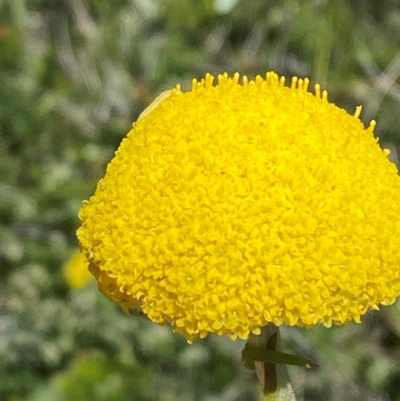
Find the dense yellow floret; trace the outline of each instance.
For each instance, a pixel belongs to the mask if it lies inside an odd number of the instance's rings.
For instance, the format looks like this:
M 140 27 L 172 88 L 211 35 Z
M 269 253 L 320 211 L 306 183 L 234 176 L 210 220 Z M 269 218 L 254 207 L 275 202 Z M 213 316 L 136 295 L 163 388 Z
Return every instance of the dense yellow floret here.
M 221 75 L 215 87 L 209 74 L 200 82 L 194 81 L 190 91 L 182 92 L 179 86 L 163 96 L 142 115 L 124 140 L 93 195 L 80 212 L 82 223 L 77 235 L 90 262 L 90 270 L 97 279 L 101 291 L 124 308 L 140 308 L 151 320 L 160 324 L 170 323 L 176 332 L 184 333 L 189 341 L 212 332 L 245 339 L 268 323 L 311 326 L 321 323 L 327 326 L 360 320 L 361 315 L 380 304 L 391 304 L 400 293 L 400 181 L 395 165 L 388 160 L 388 154 L 379 147 L 373 135 L 373 124 L 365 130 L 358 117 L 360 109 L 352 116 L 328 101 L 326 93 L 316 86 L 316 96 L 307 91 L 308 81 L 293 79 L 291 87 L 284 87 L 284 79 L 270 72 L 265 79 L 258 77 L 254 81 Z

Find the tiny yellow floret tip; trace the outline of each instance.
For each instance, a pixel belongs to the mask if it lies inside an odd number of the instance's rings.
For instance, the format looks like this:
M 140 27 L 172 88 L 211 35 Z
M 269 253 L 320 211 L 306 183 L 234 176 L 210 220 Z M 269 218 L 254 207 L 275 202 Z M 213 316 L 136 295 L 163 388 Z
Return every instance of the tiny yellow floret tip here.
M 154 322 L 171 324 L 175 332 L 184 333 L 189 341 L 206 337 L 210 333 L 245 339 L 268 323 L 305 326 L 342 324 L 353 320 L 357 322 L 368 310 L 391 304 L 400 293 L 400 180 L 395 166 L 378 144 L 373 134 L 374 120 L 366 129 L 359 119 L 361 107 L 352 115 L 328 101 L 328 94 L 316 84 L 314 94 L 308 90 L 310 80 L 294 77 L 286 87 L 284 78 L 270 72 L 253 80 L 237 74 L 206 75 L 202 80 L 192 80 L 191 90 L 185 91 L 179 86 L 162 94 L 140 117 L 121 144 L 104 177 L 98 184 L 95 194 L 83 206 L 79 214 L 82 224 L 78 231 L 78 237 L 102 292 L 125 309 L 138 308 Z

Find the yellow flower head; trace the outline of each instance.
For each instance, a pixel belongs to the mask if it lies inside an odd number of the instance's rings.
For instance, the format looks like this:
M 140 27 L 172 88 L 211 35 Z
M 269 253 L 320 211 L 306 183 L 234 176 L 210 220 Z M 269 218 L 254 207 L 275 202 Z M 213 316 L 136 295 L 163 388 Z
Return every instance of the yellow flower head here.
M 84 287 L 89 281 L 92 277 L 88 269 L 89 263 L 87 259 L 83 253 L 78 249 L 72 255 L 68 261 L 64 264 L 63 268 L 63 272 L 66 280 L 70 287 L 74 289 L 79 289 Z
M 124 140 L 93 195 L 80 212 L 82 225 L 78 232 L 79 241 L 90 260 L 90 270 L 97 279 L 101 291 L 125 309 L 137 307 L 159 324 L 170 323 L 176 332 L 184 333 L 190 341 L 214 332 L 244 339 L 268 323 L 311 326 L 321 323 L 328 327 L 354 320 L 358 322 L 366 311 L 381 304 L 391 304 L 400 293 L 400 182 L 395 165 L 388 160 L 388 153 L 380 149 L 373 135 L 374 122 L 365 130 L 359 119 L 360 107 L 354 117 L 327 101 L 327 94 L 316 85 L 316 96 L 307 91 L 308 81 L 293 79 L 290 87 L 284 87 L 284 79 L 268 72 L 266 79 L 258 77 L 253 81 L 220 75 L 216 86 L 210 74 L 198 83 L 195 79 L 189 92 L 182 92 L 179 86 L 159 99 L 142 115 Z

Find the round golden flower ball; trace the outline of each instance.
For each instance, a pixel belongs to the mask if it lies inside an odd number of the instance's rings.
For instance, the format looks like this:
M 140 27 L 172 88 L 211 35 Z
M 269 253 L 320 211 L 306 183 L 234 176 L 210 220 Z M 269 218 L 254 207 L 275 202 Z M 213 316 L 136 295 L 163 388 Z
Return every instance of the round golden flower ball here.
M 209 73 L 199 83 L 194 79 L 191 91 L 183 92 L 179 86 L 164 95 L 142 114 L 118 149 L 95 193 L 79 212 L 82 225 L 78 231 L 79 240 L 90 262 L 90 270 L 97 279 L 102 292 L 125 309 L 138 308 L 154 322 L 161 324 L 170 323 L 175 331 L 186 335 L 189 341 L 212 333 L 245 339 L 268 323 L 311 326 L 321 323 L 328 327 L 359 319 L 369 308 L 378 309 L 378 304 L 391 304 L 400 293 L 400 180 L 395 166 L 373 136 L 374 122 L 366 130 L 358 118 L 361 108 L 352 116 L 328 101 L 326 95 L 317 84 L 315 96 L 307 90 L 308 80 L 293 79 L 290 87 L 284 87 L 284 79 L 268 72 L 265 79 L 259 76 L 253 81 L 220 75 L 215 86 Z

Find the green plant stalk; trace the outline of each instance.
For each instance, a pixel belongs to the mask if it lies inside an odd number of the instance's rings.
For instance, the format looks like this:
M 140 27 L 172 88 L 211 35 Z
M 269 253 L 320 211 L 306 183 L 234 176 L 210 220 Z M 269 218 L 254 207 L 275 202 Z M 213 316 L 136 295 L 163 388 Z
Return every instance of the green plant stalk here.
M 286 365 L 282 364 L 276 364 L 268 362 L 261 362 L 255 361 L 254 364 L 255 370 L 260 384 L 263 391 L 263 401 L 296 401 L 295 395 L 291 385 Z M 260 335 L 251 334 L 247 342 L 271 349 L 275 351 L 278 350 L 279 342 L 280 338 L 279 333 L 279 329 L 275 325 L 269 324 L 269 325 L 262 327 Z

